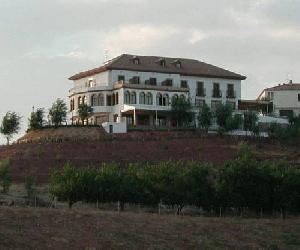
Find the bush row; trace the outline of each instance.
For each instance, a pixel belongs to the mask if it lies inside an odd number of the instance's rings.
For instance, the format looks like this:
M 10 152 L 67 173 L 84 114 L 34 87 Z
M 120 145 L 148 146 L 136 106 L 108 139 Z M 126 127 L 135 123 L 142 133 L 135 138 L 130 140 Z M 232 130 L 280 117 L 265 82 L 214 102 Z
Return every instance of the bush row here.
M 134 165 L 123 167 L 114 164 L 104 165 L 100 168 L 76 168 L 68 164 L 61 170 L 54 171 L 51 176 L 50 191 L 51 196 L 63 201 L 67 201 L 70 207 L 77 201 L 94 202 L 120 202 L 122 208 L 125 203 L 142 204 L 151 206 L 161 203 L 178 208 L 178 213 L 186 205 L 198 206 L 207 211 L 219 211 L 219 209 L 234 209 L 238 211 L 244 208 L 257 212 L 272 213 L 280 210 L 284 216 L 285 212 L 300 213 L 300 170 L 285 163 L 259 162 L 254 159 L 250 153 L 245 152 L 237 159 L 226 163 L 223 168 L 217 168 L 210 164 L 195 162 L 166 162 L 154 164 Z

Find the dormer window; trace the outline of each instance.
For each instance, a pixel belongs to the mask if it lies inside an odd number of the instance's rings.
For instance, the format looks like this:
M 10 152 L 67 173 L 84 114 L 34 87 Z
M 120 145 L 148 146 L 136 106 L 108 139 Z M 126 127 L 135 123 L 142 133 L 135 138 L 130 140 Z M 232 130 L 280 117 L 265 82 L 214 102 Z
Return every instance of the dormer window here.
M 140 63 L 139 60 L 140 59 L 136 56 L 134 56 L 133 59 L 133 63 L 137 65 Z
M 163 68 L 164 67 L 166 66 L 166 60 L 163 58 L 161 58 L 157 60 L 156 63 L 160 64 Z
M 174 63 L 176 67 L 177 68 L 181 68 L 181 61 L 179 60 L 175 60 Z

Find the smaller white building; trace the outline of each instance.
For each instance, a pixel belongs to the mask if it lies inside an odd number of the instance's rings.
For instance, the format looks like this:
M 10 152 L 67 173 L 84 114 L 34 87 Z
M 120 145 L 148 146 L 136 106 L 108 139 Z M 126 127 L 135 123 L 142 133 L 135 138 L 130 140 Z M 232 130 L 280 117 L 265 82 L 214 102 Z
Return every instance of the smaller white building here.
M 286 84 L 279 84 L 276 86 L 269 88 L 264 89 L 261 93 L 258 98 L 258 100 L 264 100 L 272 102 L 273 106 L 273 111 L 275 115 L 288 117 L 293 116 L 299 116 L 300 114 L 300 84 L 290 82 Z

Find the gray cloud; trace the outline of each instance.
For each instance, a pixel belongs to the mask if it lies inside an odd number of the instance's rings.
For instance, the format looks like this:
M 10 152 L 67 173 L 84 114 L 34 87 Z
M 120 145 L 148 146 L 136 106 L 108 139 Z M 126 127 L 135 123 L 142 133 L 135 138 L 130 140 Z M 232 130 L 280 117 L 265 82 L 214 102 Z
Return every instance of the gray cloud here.
M 0 11 L 0 119 L 7 110 L 14 110 L 23 115 L 23 127 L 27 127 L 27 118 L 32 106 L 49 107 L 54 99 L 58 97 L 66 98 L 71 83 L 66 78 L 79 71 L 100 65 L 104 59 L 104 50 L 108 48 L 110 57 L 123 53 L 175 56 L 196 58 L 247 75 L 248 79 L 243 84 L 242 98 L 254 98 L 265 86 L 284 81 L 289 73 L 296 80 L 300 81 L 299 63 L 300 19 L 296 11 L 300 9 L 300 2 L 296 0 L 222 0 L 216 1 L 188 0 L 184 1 L 158 0 L 56 0 L 50 1 L 30 0 L 2 0 Z

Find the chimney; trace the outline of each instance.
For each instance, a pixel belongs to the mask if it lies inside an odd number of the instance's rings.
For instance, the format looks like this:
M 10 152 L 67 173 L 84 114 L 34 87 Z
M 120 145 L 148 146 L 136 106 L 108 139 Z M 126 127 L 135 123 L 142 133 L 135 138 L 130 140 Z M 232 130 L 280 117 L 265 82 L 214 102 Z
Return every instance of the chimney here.
M 294 82 L 291 80 L 289 80 L 289 84 L 292 84 Z

